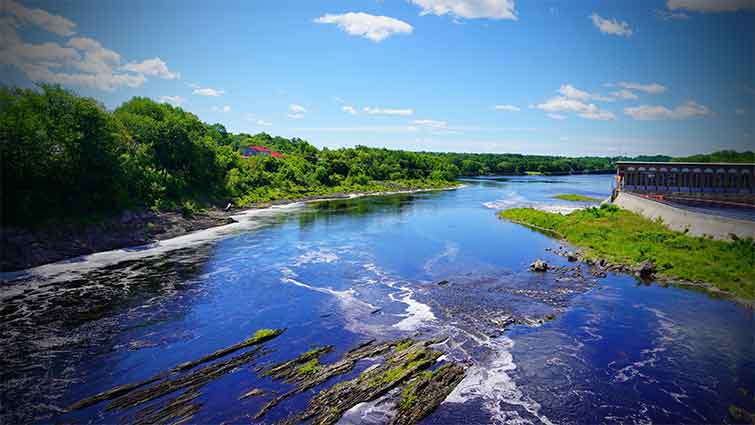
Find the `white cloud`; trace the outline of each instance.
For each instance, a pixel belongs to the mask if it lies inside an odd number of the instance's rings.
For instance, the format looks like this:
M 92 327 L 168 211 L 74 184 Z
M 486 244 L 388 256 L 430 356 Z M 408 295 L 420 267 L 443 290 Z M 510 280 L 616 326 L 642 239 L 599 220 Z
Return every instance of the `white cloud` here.
M 665 92 L 667 90 L 666 87 L 657 83 L 645 84 L 630 82 L 619 82 L 615 84 L 626 89 L 630 89 L 640 91 L 651 94 L 656 94 Z
M 304 118 L 304 114 L 302 113 L 290 113 L 286 115 L 290 119 L 300 119 Z
M 583 100 L 590 100 L 590 99 L 609 102 L 615 100 L 612 98 L 603 96 L 598 94 L 594 94 L 578 89 L 570 84 L 565 84 L 559 88 L 558 92 L 564 96 L 571 99 Z
M 706 116 L 712 114 L 708 108 L 693 101 L 689 101 L 672 109 L 669 109 L 663 106 L 645 105 L 634 107 L 629 107 L 624 109 L 625 114 L 637 120 L 682 120 L 692 118 Z
M 29 23 L 37 26 L 47 31 L 62 36 L 70 36 L 75 34 L 76 24 L 63 16 L 55 15 L 41 9 L 31 9 L 11 0 L 2 0 L 0 3 L 0 14 L 13 16 L 23 23 Z
M 212 111 L 226 113 L 231 112 L 232 109 L 230 105 L 227 105 L 223 106 L 213 106 L 211 107 Z
M 175 96 L 171 96 L 165 95 L 167 96 L 161 96 L 159 97 L 159 101 L 163 103 L 167 103 L 171 104 L 175 106 L 178 106 L 184 103 L 186 99 L 182 97 L 177 95 Z
M 414 109 L 404 109 L 382 108 L 368 107 L 364 107 L 363 110 L 366 113 L 372 115 L 386 115 L 405 116 L 409 116 L 414 113 Z
M 217 97 L 223 95 L 226 91 L 210 88 L 203 88 L 196 85 L 189 85 L 194 88 L 192 92 L 195 95 L 205 96 L 212 97 Z
M 573 99 L 562 96 L 556 96 L 541 104 L 536 105 L 535 107 L 549 113 L 562 113 L 567 112 L 574 113 L 583 118 L 595 120 L 610 120 L 616 117 L 609 111 L 602 110 L 594 104 L 588 104 L 577 99 Z
M 622 90 L 611 92 L 610 95 L 618 99 L 631 100 L 636 99 L 639 97 L 637 95 L 629 90 L 625 89 L 622 89 Z
M 379 42 L 395 34 L 411 34 L 414 28 L 409 24 L 400 20 L 385 16 L 378 16 L 360 12 L 350 12 L 338 15 L 332 14 L 327 14 L 314 20 L 315 23 L 328 24 L 335 24 L 343 31 L 352 36 L 360 36 L 368 39 L 374 42 Z
M 480 18 L 517 20 L 514 0 L 409 0 L 413 3 L 422 8 L 421 15 L 432 14 L 439 16 L 448 14 L 458 18 L 476 19 Z
M 521 110 L 519 107 L 512 105 L 504 104 L 500 104 L 502 105 L 495 105 L 494 108 L 496 110 L 502 111 L 517 112 Z
M 306 109 L 302 106 L 298 104 L 291 104 L 289 107 L 289 112 L 294 113 L 302 113 L 306 112 Z
M 685 10 L 695 12 L 729 12 L 741 10 L 755 10 L 755 1 L 749 0 L 667 0 L 666 4 L 669 10 Z
M 0 63 L 18 67 L 30 81 L 52 83 L 71 86 L 80 86 L 109 91 L 124 87 L 136 88 L 142 86 L 147 80 L 145 74 L 124 69 L 121 65 L 121 55 L 103 46 L 96 40 L 90 38 L 78 37 L 69 40 L 65 47 L 55 42 L 46 42 L 39 44 L 27 43 L 20 38 L 16 31 L 18 25 L 12 17 L 0 17 Z
M 424 119 L 422 120 L 415 120 L 410 123 L 419 126 L 428 127 L 438 129 L 443 129 L 448 127 L 448 123 L 445 121 Z
M 563 115 L 551 113 L 550 112 L 547 116 L 552 119 L 559 120 L 563 120 L 567 119 L 567 117 Z
M 172 72 L 168 69 L 167 64 L 158 57 L 147 59 L 139 63 L 131 63 L 124 65 L 123 69 L 151 76 L 156 76 L 161 78 L 170 80 L 180 78 L 180 74 Z
M 735 114 L 740 116 L 745 114 L 745 110 L 740 108 L 739 108 L 735 110 Z
M 356 109 L 352 106 L 344 106 L 340 109 L 343 111 L 352 115 L 356 115 L 358 113 Z
M 259 126 L 266 126 L 264 127 L 272 126 L 272 123 L 259 119 L 254 122 Z
M 596 13 L 594 13 L 588 17 L 592 20 L 595 27 L 599 29 L 602 33 L 623 36 L 631 36 L 633 32 L 629 26 L 628 23 L 614 19 L 607 19 L 603 18 Z

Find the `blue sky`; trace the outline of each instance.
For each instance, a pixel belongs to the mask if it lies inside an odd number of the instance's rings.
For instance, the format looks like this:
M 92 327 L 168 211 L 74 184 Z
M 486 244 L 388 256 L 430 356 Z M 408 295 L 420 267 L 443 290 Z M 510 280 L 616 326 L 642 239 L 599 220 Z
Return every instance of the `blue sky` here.
M 321 147 L 364 145 L 430 151 L 503 152 L 572 155 L 666 154 L 683 155 L 728 148 L 752 149 L 754 144 L 755 84 L 752 42 L 755 38 L 755 0 L 562 1 L 476 0 L 231 1 L 227 2 L 161 1 L 0 1 L 0 78 L 5 85 L 31 86 L 33 81 L 56 82 L 113 107 L 134 96 L 145 96 L 179 105 L 206 121 L 223 123 L 230 131 L 302 137 Z

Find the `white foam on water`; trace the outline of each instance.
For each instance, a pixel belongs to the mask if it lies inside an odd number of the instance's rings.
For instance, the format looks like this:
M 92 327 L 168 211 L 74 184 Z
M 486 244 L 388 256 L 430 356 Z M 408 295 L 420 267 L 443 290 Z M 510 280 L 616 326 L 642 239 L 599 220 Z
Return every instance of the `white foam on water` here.
M 491 349 L 491 358 L 468 369 L 464 378 L 443 402 L 446 403 L 464 403 L 473 399 L 478 399 L 482 400 L 484 408 L 490 412 L 493 423 L 502 424 L 513 424 L 532 423 L 528 418 L 522 418 L 516 411 L 506 410 L 502 403 L 521 407 L 542 423 L 548 425 L 554 425 L 545 415 L 540 414 L 540 404 L 523 394 L 509 374 L 517 368 L 510 350 L 514 347 L 514 341 L 504 335 L 494 339 L 489 339 L 482 344 Z
M 280 281 L 287 283 L 313 291 L 327 294 L 333 296 L 339 301 L 346 320 L 346 329 L 356 333 L 361 333 L 366 335 L 377 336 L 382 334 L 384 327 L 380 325 L 374 325 L 366 322 L 364 318 L 370 316 L 371 312 L 375 310 L 375 306 L 356 297 L 356 291 L 352 288 L 342 291 L 331 289 L 332 288 L 312 286 L 284 274 Z
M 396 413 L 394 408 L 394 404 L 393 400 L 396 396 L 398 390 L 394 390 L 389 393 L 373 401 L 363 402 L 356 405 L 344 413 L 337 423 L 337 425 L 376 425 L 389 423 Z
M 412 296 L 414 292 L 407 288 L 402 288 L 404 294 L 398 297 L 393 294 L 389 294 L 389 297 L 394 301 L 398 301 L 407 304 L 405 318 L 392 326 L 403 331 L 408 331 L 417 330 L 427 322 L 435 320 L 436 318 L 432 311 L 431 307 L 414 299 Z
M 444 259 L 449 262 L 455 261 L 458 255 L 459 251 L 459 245 L 456 243 L 450 241 L 446 241 L 444 250 L 437 255 L 431 258 L 425 263 L 424 268 L 425 272 L 431 273 L 436 264 L 440 263 Z
M 306 264 L 327 263 L 332 263 L 339 260 L 339 256 L 332 252 L 326 249 L 321 249 L 319 250 L 310 250 L 299 256 L 294 263 L 295 266 L 298 266 Z
M 0 282 L 6 282 L 19 279 L 34 278 L 36 282 L 42 279 L 56 281 L 68 280 L 78 275 L 106 266 L 129 260 L 134 260 L 156 256 L 179 249 L 199 245 L 221 239 L 231 235 L 265 226 L 264 218 L 269 218 L 288 210 L 293 210 L 301 207 L 302 203 L 295 203 L 286 205 L 243 211 L 231 217 L 237 222 L 190 233 L 173 238 L 159 241 L 146 245 L 113 250 L 94 253 L 77 258 L 44 265 L 20 271 L 0 273 Z

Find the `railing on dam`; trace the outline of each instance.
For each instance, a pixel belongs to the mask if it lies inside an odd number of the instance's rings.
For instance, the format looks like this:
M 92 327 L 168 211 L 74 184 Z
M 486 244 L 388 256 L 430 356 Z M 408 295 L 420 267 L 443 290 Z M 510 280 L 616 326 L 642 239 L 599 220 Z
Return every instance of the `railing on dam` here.
M 619 191 L 661 193 L 693 194 L 703 197 L 715 197 L 719 194 L 727 194 L 740 195 L 744 198 L 751 198 L 755 192 L 755 185 L 753 181 L 755 173 L 755 164 L 749 163 L 701 163 L 667 162 L 645 162 L 621 161 L 617 163 L 616 186 Z

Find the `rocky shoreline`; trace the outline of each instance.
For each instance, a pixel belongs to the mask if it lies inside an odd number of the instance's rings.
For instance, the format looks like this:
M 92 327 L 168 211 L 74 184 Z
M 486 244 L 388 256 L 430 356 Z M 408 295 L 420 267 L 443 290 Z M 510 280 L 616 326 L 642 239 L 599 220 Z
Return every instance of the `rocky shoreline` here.
M 103 251 L 143 245 L 183 235 L 189 233 L 236 222 L 229 213 L 216 208 L 210 208 L 188 216 L 175 211 L 162 212 L 144 211 L 127 211 L 119 216 L 90 225 L 74 224 L 64 224 L 52 225 L 33 230 L 17 228 L 0 229 L 0 242 L 3 248 L 0 254 L 0 271 L 7 272 L 21 270 Z
M 73 224 L 57 223 L 34 229 L 12 228 L 0 228 L 0 272 L 13 272 L 70 259 L 99 252 L 140 246 L 235 222 L 231 215 L 247 209 L 259 209 L 296 203 L 372 196 L 456 189 L 460 185 L 441 188 L 415 189 L 400 189 L 389 191 L 367 192 L 340 192 L 323 195 L 308 196 L 296 199 L 286 199 L 252 204 L 241 208 L 228 206 L 224 209 L 217 207 L 212 207 L 187 215 L 177 211 L 154 212 L 149 210 L 127 211 L 118 216 L 92 224 Z
M 632 275 L 643 283 L 657 282 L 663 286 L 671 285 L 681 287 L 701 290 L 712 296 L 725 298 L 751 309 L 755 309 L 755 301 L 738 297 L 709 283 L 700 281 L 696 282 L 689 281 L 670 276 L 664 276 L 657 273 L 656 265 L 651 261 L 646 261 L 636 266 L 618 263 L 611 263 L 603 259 L 597 260 L 587 257 L 580 251 L 568 250 L 564 244 L 555 249 L 546 248 L 547 251 L 566 258 L 570 261 L 579 261 L 585 263 L 589 268 L 589 273 L 595 277 L 600 278 L 606 277 L 607 273 L 620 273 Z M 540 260 L 536 260 L 531 266 L 531 270 L 542 272 L 548 270 L 549 266 Z

